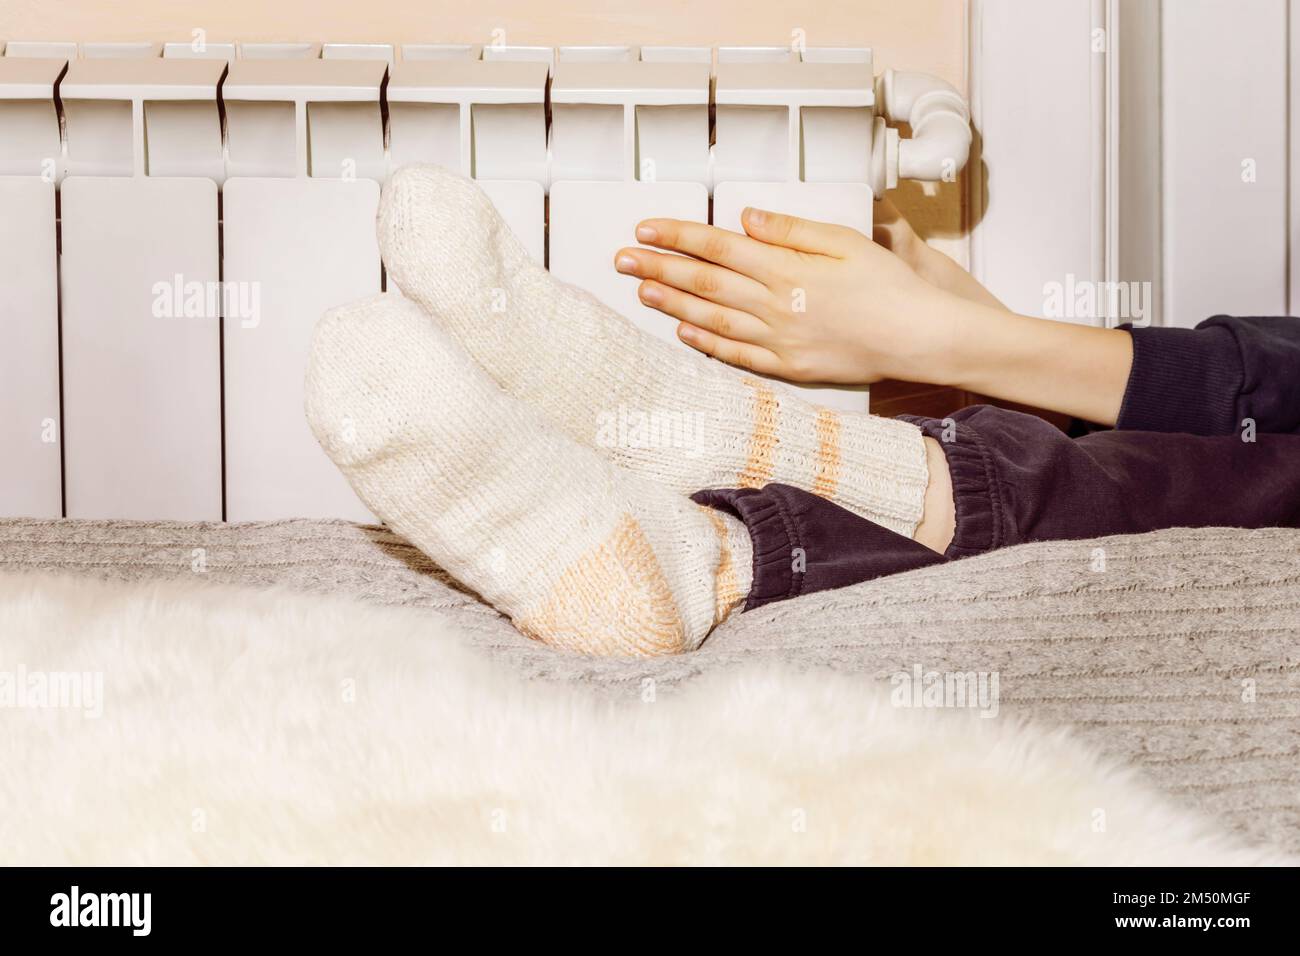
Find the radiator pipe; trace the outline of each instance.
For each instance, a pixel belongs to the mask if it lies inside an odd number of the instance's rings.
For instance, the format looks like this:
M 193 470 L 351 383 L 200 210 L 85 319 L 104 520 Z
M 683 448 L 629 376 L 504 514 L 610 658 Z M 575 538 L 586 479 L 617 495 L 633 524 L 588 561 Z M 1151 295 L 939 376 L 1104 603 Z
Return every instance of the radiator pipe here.
M 890 67 L 875 79 L 875 92 L 877 107 L 891 123 L 907 122 L 911 127 L 912 138 L 897 141 L 897 178 L 925 181 L 952 181 L 967 162 L 972 138 L 968 108 L 962 96 L 947 82 L 927 74 L 894 70 Z

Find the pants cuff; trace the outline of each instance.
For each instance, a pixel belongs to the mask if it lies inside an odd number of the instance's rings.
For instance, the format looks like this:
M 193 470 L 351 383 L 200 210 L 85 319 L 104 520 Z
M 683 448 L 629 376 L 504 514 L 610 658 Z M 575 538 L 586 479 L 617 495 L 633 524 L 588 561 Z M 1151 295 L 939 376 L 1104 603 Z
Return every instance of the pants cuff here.
M 1206 435 L 1233 434 L 1237 427 L 1236 402 L 1245 380 L 1240 350 L 1229 328 L 1205 325 L 1194 330 L 1178 328 L 1136 328 L 1122 326 L 1132 338 L 1133 362 L 1115 427 L 1121 430 L 1159 431 Z
M 769 484 L 762 488 L 702 490 L 691 497 L 697 503 L 729 513 L 745 524 L 753 544 L 753 582 L 744 610 L 822 590 L 844 587 L 882 576 L 942 562 L 944 557 L 907 538 L 811 493 L 784 484 Z
M 944 556 L 953 559 L 981 554 L 1006 545 L 1006 511 L 996 473 L 992 454 L 978 430 L 965 421 L 954 418 L 938 419 L 904 415 L 898 417 L 919 427 L 925 435 L 938 441 L 945 455 L 951 474 L 955 511 L 955 531 L 953 539 Z

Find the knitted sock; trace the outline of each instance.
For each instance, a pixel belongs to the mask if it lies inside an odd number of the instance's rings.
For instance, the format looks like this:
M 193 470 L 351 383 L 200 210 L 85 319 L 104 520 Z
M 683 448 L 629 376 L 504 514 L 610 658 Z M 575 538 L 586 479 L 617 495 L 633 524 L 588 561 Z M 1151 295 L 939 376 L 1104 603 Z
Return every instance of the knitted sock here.
M 306 415 L 319 442 L 371 511 L 512 620 L 522 632 L 551 645 L 593 654 L 648 656 L 695 649 L 714 625 L 744 600 L 752 579 L 752 548 L 743 524 L 642 477 L 621 470 L 591 449 L 575 443 L 538 412 L 506 395 L 417 305 L 394 296 L 380 296 L 327 313 L 316 328 L 306 379 Z
M 583 291 L 558 281 L 532 260 L 476 184 L 437 166 L 408 166 L 395 174 L 385 189 L 379 215 L 379 243 L 389 272 L 403 292 L 421 305 L 477 360 L 506 392 L 541 410 L 575 440 L 594 447 L 611 460 L 683 493 L 718 487 L 756 487 L 780 481 L 812 492 L 910 538 L 922 515 L 927 473 L 923 436 L 914 425 L 865 414 L 841 413 L 811 404 L 787 386 L 750 375 L 645 333 Z

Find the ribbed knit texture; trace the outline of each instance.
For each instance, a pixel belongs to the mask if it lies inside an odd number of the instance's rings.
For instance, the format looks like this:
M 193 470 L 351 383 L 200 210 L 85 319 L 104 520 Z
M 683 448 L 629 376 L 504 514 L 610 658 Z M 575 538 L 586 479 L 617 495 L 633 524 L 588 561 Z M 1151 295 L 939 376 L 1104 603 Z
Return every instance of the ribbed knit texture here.
M 474 646 L 528 675 L 639 702 L 650 680 L 660 695 L 674 694 L 700 674 L 772 661 L 861 675 L 865 685 L 917 667 L 944 673 L 979 671 L 1000 673 L 1001 720 L 1032 719 L 1046 726 L 1069 726 L 1082 741 L 1135 765 L 1135 771 L 1182 805 L 1199 809 L 1246 837 L 1300 852 L 1300 530 L 1178 529 L 1093 540 L 1028 544 L 733 615 L 695 653 L 639 662 L 562 654 L 523 637 L 503 618 L 448 581 L 424 554 L 388 530 L 335 521 L 204 523 L 13 519 L 0 522 L 0 571 L 53 570 L 124 581 L 195 578 L 194 549 L 207 556 L 202 580 L 217 584 L 270 586 L 355 597 L 379 604 L 415 607 L 453 622 Z M 1104 549 L 1106 571 L 1097 571 L 1098 548 Z
M 1195 329 L 1124 327 L 1132 338 L 1133 362 L 1117 423 L 1119 429 L 1211 435 L 1233 434 L 1241 425 L 1237 415 L 1237 403 L 1244 381 L 1241 354 L 1230 330 L 1212 326 Z
M 813 492 L 910 538 L 922 515 L 927 473 L 923 438 L 914 426 L 865 414 L 844 414 L 809 403 L 788 386 L 750 375 L 644 333 L 581 289 L 560 282 L 533 261 L 476 184 L 437 166 L 409 166 L 397 172 L 386 187 L 379 215 L 379 241 L 388 272 L 403 292 L 424 307 L 484 368 L 505 391 L 544 412 L 575 440 L 593 447 L 614 462 L 686 494 L 707 488 L 756 487 L 775 481 Z
M 306 379 L 307 418 L 319 442 L 369 508 L 461 582 L 511 618 L 522 632 L 551 645 L 598 655 L 651 656 L 695 649 L 717 622 L 741 602 L 749 588 L 753 556 L 742 524 L 639 476 L 624 472 L 591 450 L 572 441 L 535 410 L 505 395 L 414 302 L 380 296 L 327 313 L 316 328 Z

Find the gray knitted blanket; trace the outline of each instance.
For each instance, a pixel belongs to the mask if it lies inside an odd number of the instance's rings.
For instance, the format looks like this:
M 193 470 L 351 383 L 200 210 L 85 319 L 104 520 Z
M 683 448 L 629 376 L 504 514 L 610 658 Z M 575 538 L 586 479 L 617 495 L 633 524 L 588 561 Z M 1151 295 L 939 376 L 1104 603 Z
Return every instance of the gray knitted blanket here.
M 1176 530 L 1087 541 L 1028 545 L 779 604 L 734 617 L 715 631 L 697 653 L 656 661 L 590 659 L 553 651 L 524 638 L 503 618 L 447 578 L 413 547 L 385 530 L 339 522 L 293 521 L 258 524 L 206 524 L 0 520 L 0 571 L 57 570 L 121 580 L 202 575 L 215 582 L 348 594 L 371 602 L 422 607 L 454 619 L 472 642 L 533 678 L 571 682 L 607 695 L 639 694 L 650 679 L 660 694 L 703 671 L 738 663 L 777 659 L 799 667 L 828 667 L 886 680 L 901 674 L 997 674 L 1000 712 L 1071 726 L 1085 741 L 1137 765 L 1162 790 L 1253 839 L 1300 850 L 1300 531 Z

